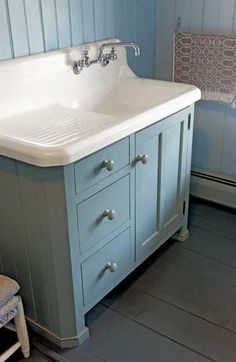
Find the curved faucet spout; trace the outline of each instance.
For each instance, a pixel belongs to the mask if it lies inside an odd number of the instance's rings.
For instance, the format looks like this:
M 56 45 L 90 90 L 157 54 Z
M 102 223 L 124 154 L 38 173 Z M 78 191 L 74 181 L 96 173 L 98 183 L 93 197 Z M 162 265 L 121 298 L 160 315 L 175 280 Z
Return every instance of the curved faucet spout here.
M 116 42 L 112 43 L 105 43 L 101 44 L 100 48 L 100 52 L 99 57 L 102 58 L 104 49 L 106 48 L 110 48 L 115 49 L 117 47 L 133 48 L 135 52 L 135 56 L 139 56 L 140 54 L 140 49 L 138 45 L 133 42 Z
M 84 54 L 83 59 L 81 59 L 75 62 L 73 66 L 73 70 L 76 75 L 80 74 L 83 69 L 83 68 L 87 68 L 95 64 L 99 64 L 103 67 L 105 67 L 111 62 L 109 61 L 113 61 L 117 60 L 117 53 L 116 48 L 119 47 L 129 48 L 133 48 L 135 52 L 135 56 L 139 56 L 140 54 L 140 49 L 138 45 L 132 42 L 107 42 L 109 43 L 104 43 L 100 45 L 99 50 L 99 55 L 97 59 L 91 60 L 88 54 L 88 51 L 85 51 Z M 104 53 L 104 48 L 111 48 L 110 52 L 108 53 Z

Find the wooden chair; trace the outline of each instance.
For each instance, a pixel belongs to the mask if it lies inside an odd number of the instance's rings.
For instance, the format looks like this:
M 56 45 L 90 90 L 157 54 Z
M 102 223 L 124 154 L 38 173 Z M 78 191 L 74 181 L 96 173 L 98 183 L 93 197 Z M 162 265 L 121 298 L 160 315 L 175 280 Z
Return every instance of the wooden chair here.
M 18 350 L 20 347 L 25 358 L 28 358 L 30 355 L 30 349 L 27 328 L 25 320 L 23 305 L 20 296 L 15 295 L 20 289 L 19 285 L 13 280 L 5 276 L 0 275 L 0 328 L 4 327 L 17 333 L 18 341 L 4 352 L 0 356 L 0 362 L 4 362 L 17 350 Z M 14 325 L 10 322 L 14 320 Z

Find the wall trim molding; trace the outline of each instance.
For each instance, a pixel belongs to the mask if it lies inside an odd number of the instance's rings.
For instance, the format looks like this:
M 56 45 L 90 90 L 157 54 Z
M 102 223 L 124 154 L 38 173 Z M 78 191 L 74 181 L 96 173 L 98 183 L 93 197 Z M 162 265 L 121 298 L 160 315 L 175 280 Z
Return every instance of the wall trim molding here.
M 66 349 L 75 348 L 82 344 L 85 340 L 89 338 L 89 331 L 87 327 L 85 327 L 83 331 L 80 335 L 76 336 L 72 336 L 69 338 L 62 338 L 59 336 L 46 329 L 46 328 L 32 320 L 32 319 L 26 316 L 26 319 L 31 329 L 57 346 L 63 349 Z
M 205 174 L 201 172 L 192 171 L 191 182 L 191 187 L 190 194 L 193 196 L 204 199 L 229 207 L 236 209 L 236 181 L 222 178 L 218 176 L 208 175 L 210 174 Z

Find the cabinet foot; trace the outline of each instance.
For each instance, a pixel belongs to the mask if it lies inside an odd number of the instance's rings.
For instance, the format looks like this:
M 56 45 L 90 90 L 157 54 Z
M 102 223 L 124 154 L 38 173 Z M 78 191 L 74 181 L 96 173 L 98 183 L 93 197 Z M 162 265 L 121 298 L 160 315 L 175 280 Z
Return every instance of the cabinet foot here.
M 86 326 L 82 327 L 78 334 L 74 336 L 65 338 L 61 338 L 61 337 L 49 331 L 42 326 L 38 324 L 34 321 L 27 317 L 27 321 L 32 330 L 55 345 L 62 349 L 70 349 L 75 348 L 81 345 L 85 340 L 89 338 L 89 330 Z
M 189 232 L 187 228 L 187 230 L 184 230 L 180 229 L 172 238 L 178 241 L 182 242 L 186 240 L 189 236 Z

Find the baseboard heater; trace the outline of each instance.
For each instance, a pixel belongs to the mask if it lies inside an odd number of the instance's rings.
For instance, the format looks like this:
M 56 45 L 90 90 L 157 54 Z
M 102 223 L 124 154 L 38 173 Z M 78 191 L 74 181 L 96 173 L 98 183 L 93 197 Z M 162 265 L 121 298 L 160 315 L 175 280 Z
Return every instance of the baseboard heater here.
M 236 209 L 236 180 L 230 179 L 223 177 L 193 170 L 192 169 L 191 178 L 191 195 L 226 206 Z

